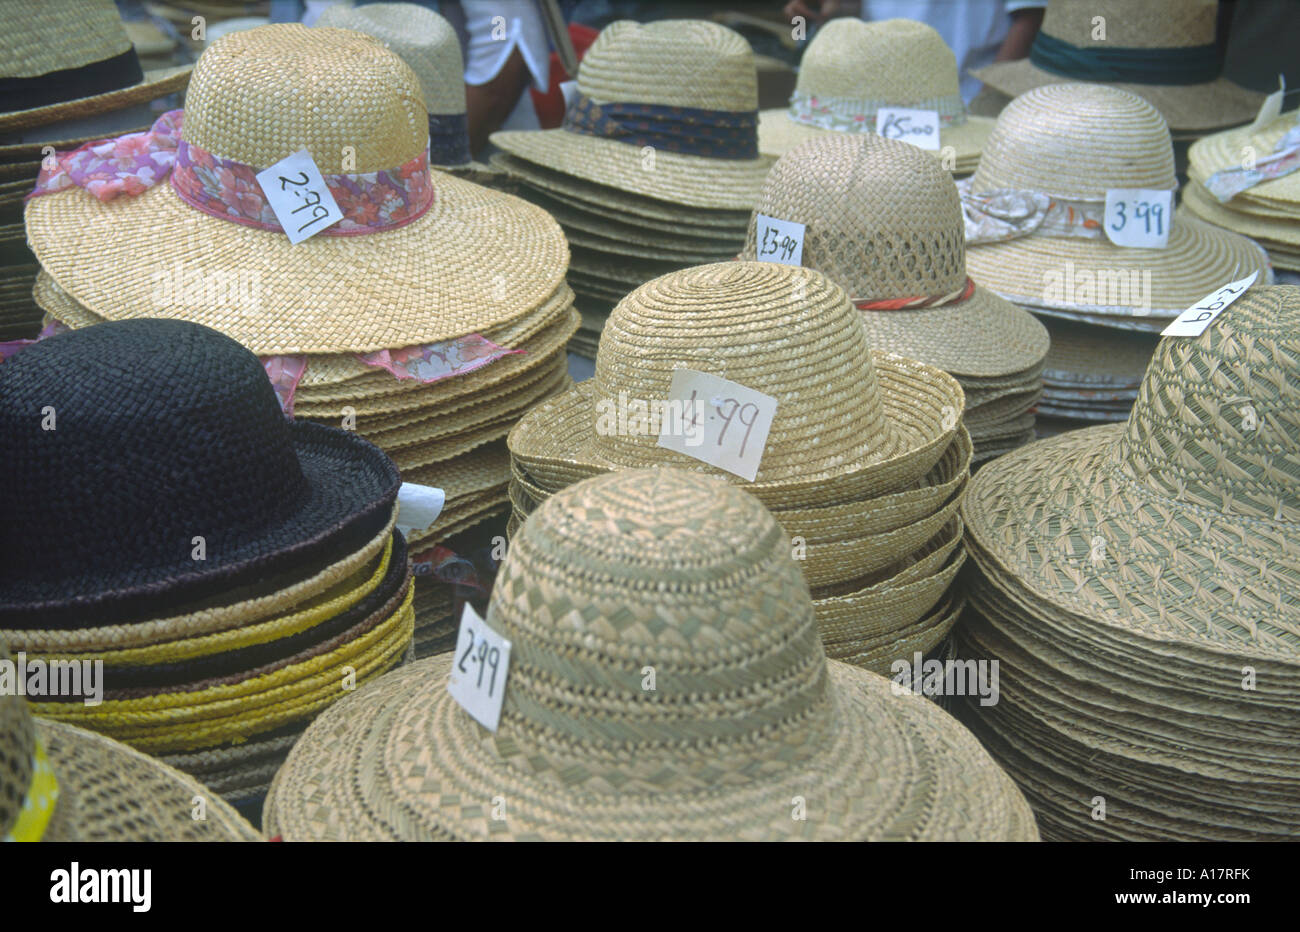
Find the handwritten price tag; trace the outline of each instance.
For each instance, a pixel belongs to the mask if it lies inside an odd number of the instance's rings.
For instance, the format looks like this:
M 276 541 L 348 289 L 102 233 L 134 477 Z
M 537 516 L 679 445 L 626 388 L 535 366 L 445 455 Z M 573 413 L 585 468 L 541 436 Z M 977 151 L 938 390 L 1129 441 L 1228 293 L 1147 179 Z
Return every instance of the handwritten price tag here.
M 879 136 L 890 139 L 899 139 L 927 150 L 939 150 L 941 146 L 939 116 L 937 111 L 900 108 L 880 108 L 876 115 L 876 131 Z
M 685 417 L 684 430 L 671 432 L 665 427 L 658 440 L 658 446 L 675 451 L 720 468 L 753 482 L 756 476 L 777 406 L 776 399 L 720 377 L 689 369 L 678 369 L 674 371 L 668 400 L 681 402 Z
M 398 498 L 398 515 L 395 524 L 405 538 L 412 530 L 423 532 L 432 526 L 440 514 L 445 503 L 445 493 L 442 489 L 403 481 L 399 489 Z
M 1257 270 L 1246 278 L 1230 283 L 1211 293 L 1181 314 L 1162 331 L 1162 336 L 1200 336 L 1219 314 L 1231 304 L 1253 284 L 1259 275 Z
M 256 178 L 279 222 L 292 244 L 296 244 L 331 226 L 342 218 L 342 213 L 329 191 L 317 166 L 307 150 L 302 150 L 286 158 L 257 174 Z
M 797 266 L 802 265 L 802 253 L 805 225 L 797 222 L 781 220 L 758 213 L 756 220 L 757 260 Z
M 1168 242 L 1172 212 L 1173 191 L 1167 190 L 1125 189 L 1109 189 L 1106 196 L 1104 226 L 1106 236 L 1116 245 L 1143 248 L 1164 248 Z
M 475 720 L 494 733 L 498 727 L 508 672 L 511 642 L 492 631 L 467 602 L 464 609 L 451 671 L 448 681 L 448 692 Z

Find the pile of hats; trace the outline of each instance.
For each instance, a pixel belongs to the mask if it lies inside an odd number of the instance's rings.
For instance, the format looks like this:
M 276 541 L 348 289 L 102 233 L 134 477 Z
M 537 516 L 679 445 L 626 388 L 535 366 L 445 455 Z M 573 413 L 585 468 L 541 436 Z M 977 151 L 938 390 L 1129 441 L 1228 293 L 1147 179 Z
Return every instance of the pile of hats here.
M 417 76 L 377 40 L 353 31 L 288 24 L 234 33 L 213 44 L 197 63 L 185 112 L 165 115 L 144 139 L 118 140 L 148 167 L 171 147 L 176 163 L 146 188 L 128 176 L 121 195 L 105 201 L 78 186 L 74 166 L 58 166 L 26 208 L 27 236 L 44 270 L 37 297 L 51 317 L 74 329 L 106 320 L 146 317 L 186 319 L 219 329 L 261 356 L 285 408 L 300 419 L 346 427 L 386 450 L 408 481 L 444 488 L 446 503 L 435 524 L 411 533 L 411 545 L 437 542 L 506 508 L 509 471 L 503 437 L 526 408 L 570 386 L 564 349 L 579 320 L 564 275 L 569 255 L 561 228 L 543 211 L 519 199 L 428 168 L 426 110 Z M 295 245 L 277 223 L 252 175 L 304 148 L 312 154 L 345 216 L 336 226 Z
M 394 530 L 399 473 L 384 453 L 346 430 L 285 419 L 261 363 L 246 348 L 212 329 L 181 321 L 136 319 L 60 333 L 28 346 L 0 365 L 0 430 L 5 437 L 6 481 L 0 488 L 0 636 L 31 665 L 39 663 L 80 687 L 31 698 L 35 714 L 109 735 L 195 775 L 232 801 L 256 803 L 290 744 L 315 714 L 359 683 L 394 666 L 410 647 L 414 622 L 405 540 Z
M 973 446 L 961 421 L 963 401 L 961 386 L 943 371 L 897 355 L 872 350 L 865 324 L 843 289 L 814 269 L 764 262 L 732 261 L 678 271 L 654 280 L 628 295 L 610 315 L 592 379 L 530 410 L 508 436 L 512 467 L 512 535 L 526 515 L 552 494 L 585 477 L 637 466 L 670 465 L 724 477 L 762 500 L 795 541 L 795 556 L 812 591 L 818 624 L 829 656 L 877 670 L 888 670 L 892 659 L 935 649 L 944 641 L 962 605 L 949 589 L 964 559 L 957 509 L 968 476 Z M 693 430 L 699 447 L 722 444 L 725 400 L 704 415 L 684 410 L 674 419 L 671 386 L 680 368 L 718 377 L 775 399 L 776 407 L 753 481 L 658 444 L 661 433 L 684 437 L 688 450 Z
M 675 269 L 731 258 L 743 244 L 748 216 L 772 160 L 758 156 L 756 71 L 750 46 L 740 35 L 722 26 L 696 20 L 666 20 L 642 25 L 629 21 L 615 22 L 602 31 L 581 62 L 575 92 L 561 129 L 495 132 L 490 141 L 502 150 L 490 161 L 519 181 L 521 194 L 550 212 L 563 227 L 573 251 L 567 278 L 577 295 L 584 321 L 571 349 L 592 359 L 608 310 L 636 286 Z
M 1265 121 L 1260 125 L 1226 132 L 1203 138 L 1191 147 L 1189 155 L 1189 183 L 1182 196 L 1188 209 L 1209 222 L 1256 239 L 1267 251 L 1276 268 L 1300 272 L 1300 174 L 1295 173 L 1300 161 L 1300 113 L 1293 111 Z
M 960 92 L 957 60 L 938 32 L 927 24 L 905 18 L 866 22 L 853 16 L 832 20 L 819 29 L 802 56 L 797 83 L 787 108 L 762 112 L 759 117 L 759 149 L 765 155 L 780 156 L 807 140 L 833 134 L 876 135 L 907 141 L 917 137 L 921 128 L 897 121 L 878 128 L 878 111 L 887 108 L 929 111 L 936 113 L 940 139 L 927 150 L 950 172 L 961 175 L 973 172 L 994 122 L 991 118 L 969 114 Z
M 365 688 L 320 718 L 296 744 L 268 795 L 263 827 L 283 840 L 727 840 L 1038 840 L 1024 797 L 968 732 L 942 710 L 882 677 L 825 657 L 807 588 L 790 558 L 791 540 L 756 499 L 715 479 L 670 469 L 644 469 L 593 478 L 556 495 L 527 522 L 505 558 L 485 624 L 510 644 L 498 727 L 489 732 L 444 689 L 455 656 L 426 659 Z
M 1028 91 L 1007 106 L 998 119 L 975 175 L 959 184 L 967 223 L 967 266 L 975 280 L 1043 319 L 1051 337 L 1044 378 L 1047 387 L 1040 413 L 1094 420 L 1123 420 L 1156 342 L 1154 336 L 1179 314 L 1220 287 L 1258 271 L 1261 285 L 1272 279 L 1265 252 L 1248 238 L 1211 226 L 1181 207 L 1168 219 L 1168 242 L 1162 249 L 1115 245 L 1102 231 L 1108 189 L 1175 190 L 1176 184 L 1172 146 L 1166 122 L 1151 104 L 1129 92 L 1101 85 L 1051 84 Z
M 956 378 L 965 392 L 964 422 L 974 444 L 974 461 L 980 462 L 1034 439 L 1034 407 L 1042 390 L 1042 369 L 1049 342 L 1046 329 L 1032 315 L 976 284 L 966 274 L 962 207 L 952 179 L 929 154 L 913 145 L 876 136 L 831 133 L 806 141 L 780 158 L 770 173 L 754 214 L 742 259 L 758 259 L 768 218 L 802 225 L 801 264 L 821 272 L 846 290 L 863 317 L 871 348 L 896 353 L 944 370 Z
M 1300 287 L 1254 285 L 1212 321 L 1201 335 L 1161 340 L 1128 422 L 1073 431 L 1014 452 L 980 470 L 963 503 L 974 572 L 970 579 L 971 612 L 959 630 L 961 656 L 999 661 L 1001 702 L 969 709 L 972 726 L 1025 791 L 1047 839 L 1207 840 L 1294 839 L 1300 830 L 1300 582 Z

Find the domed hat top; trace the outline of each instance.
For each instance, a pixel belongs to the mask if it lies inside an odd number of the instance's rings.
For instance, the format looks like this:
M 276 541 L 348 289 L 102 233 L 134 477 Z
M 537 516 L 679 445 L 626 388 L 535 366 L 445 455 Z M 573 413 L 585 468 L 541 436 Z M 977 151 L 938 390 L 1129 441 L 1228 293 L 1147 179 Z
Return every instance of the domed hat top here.
M 262 365 L 248 350 L 214 330 L 178 321 L 142 320 L 107 323 L 50 337 L 22 350 L 0 366 L 0 430 L 5 438 L 6 483 L 0 484 L 0 508 L 7 517 L 0 532 L 0 629 L 63 628 L 140 620 L 278 573 L 308 575 L 360 548 L 388 524 L 400 482 L 395 467 L 381 451 L 347 431 L 311 423 L 286 421 Z
M 742 259 L 757 259 L 757 233 L 760 215 L 804 224 L 802 264 L 822 272 L 844 288 L 862 311 L 871 347 L 893 351 L 958 375 L 995 376 L 1021 372 L 1040 364 L 1049 346 L 1045 329 L 1030 315 L 970 281 L 966 273 L 964 227 L 960 201 L 951 177 L 925 152 L 910 144 L 877 136 L 829 134 L 803 143 L 779 159 L 768 177 L 751 221 Z
M 303 736 L 273 785 L 267 803 L 267 829 L 286 838 L 632 839 L 1031 839 L 1036 834 L 1023 799 L 967 732 L 935 705 L 913 695 L 893 695 L 885 678 L 825 659 L 806 586 L 789 554 L 789 539 L 757 500 L 716 480 L 671 470 L 633 470 L 592 479 L 559 493 L 526 521 L 505 559 L 488 610 L 487 625 L 512 644 L 499 726 L 493 734 L 479 725 L 441 688 L 455 657 L 432 658 L 390 676 L 332 708 Z M 507 799 L 505 819 L 492 819 L 491 797 Z M 399 814 L 376 821 L 371 812 Z

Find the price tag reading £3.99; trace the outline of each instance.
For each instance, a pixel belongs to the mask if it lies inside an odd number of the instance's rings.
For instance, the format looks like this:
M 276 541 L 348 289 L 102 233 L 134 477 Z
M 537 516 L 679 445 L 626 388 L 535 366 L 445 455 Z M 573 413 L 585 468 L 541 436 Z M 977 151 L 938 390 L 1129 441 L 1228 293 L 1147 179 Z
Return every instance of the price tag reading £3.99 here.
M 668 402 L 680 401 L 684 413 L 682 430 L 670 430 L 667 422 L 659 437 L 658 446 L 675 451 L 720 468 L 753 482 L 756 476 L 777 406 L 776 399 L 720 377 L 689 369 L 676 369 L 673 374 Z
M 320 172 L 309 151 L 303 150 L 289 156 L 257 174 L 256 178 L 280 224 L 292 244 L 296 244 L 327 228 L 342 219 L 343 215 L 328 189 Z
M 756 260 L 798 266 L 802 264 L 802 253 L 805 225 L 797 222 L 781 220 L 763 215 L 759 213 L 756 217 Z
M 1106 194 L 1104 226 L 1105 235 L 1116 245 L 1145 248 L 1164 248 L 1168 243 L 1172 213 L 1173 192 L 1168 190 L 1124 189 L 1109 189 Z
M 1257 279 L 1260 272 L 1256 271 L 1248 277 L 1228 284 L 1210 294 L 1183 312 L 1162 331 L 1161 336 L 1195 337 L 1202 334 L 1218 315 L 1246 291 Z
M 474 719 L 494 733 L 498 728 L 508 672 L 511 642 L 492 631 L 467 601 L 464 608 L 452 667 L 448 681 L 448 692 Z

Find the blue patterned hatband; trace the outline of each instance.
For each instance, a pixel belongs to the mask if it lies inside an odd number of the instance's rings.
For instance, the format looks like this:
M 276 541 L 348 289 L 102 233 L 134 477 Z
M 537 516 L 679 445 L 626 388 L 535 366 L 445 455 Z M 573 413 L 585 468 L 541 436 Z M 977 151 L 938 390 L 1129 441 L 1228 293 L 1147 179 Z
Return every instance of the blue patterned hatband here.
M 571 132 L 614 140 L 638 147 L 649 146 L 658 150 L 718 159 L 745 160 L 758 158 L 757 111 L 725 111 L 674 106 L 617 102 L 599 103 L 578 93 L 567 110 L 563 128 Z

